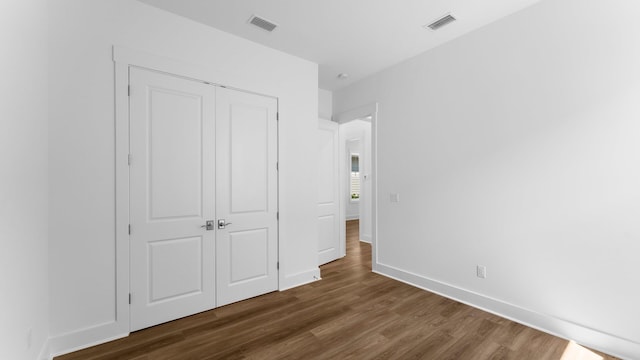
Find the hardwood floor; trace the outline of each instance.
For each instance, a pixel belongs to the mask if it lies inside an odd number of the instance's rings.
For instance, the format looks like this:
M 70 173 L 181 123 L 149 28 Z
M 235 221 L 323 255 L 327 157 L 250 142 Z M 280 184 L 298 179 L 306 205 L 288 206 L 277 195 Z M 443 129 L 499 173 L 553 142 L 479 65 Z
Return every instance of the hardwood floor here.
M 561 360 L 567 341 L 371 272 L 371 246 L 358 241 L 358 221 L 349 221 L 347 227 L 347 257 L 321 267 L 323 280 L 283 292 L 275 292 L 132 333 L 129 337 L 58 357 L 57 360 L 91 360 L 124 359 L 147 360 L 182 359 L 547 359 Z M 600 354 L 605 359 L 616 359 Z

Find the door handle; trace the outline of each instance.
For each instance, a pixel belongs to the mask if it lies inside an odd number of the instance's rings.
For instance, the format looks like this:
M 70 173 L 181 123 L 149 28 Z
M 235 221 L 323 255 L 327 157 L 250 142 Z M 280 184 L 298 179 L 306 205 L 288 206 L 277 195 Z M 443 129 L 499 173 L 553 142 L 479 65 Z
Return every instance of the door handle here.
M 232 223 L 229 222 L 228 224 L 225 220 L 226 219 L 220 219 L 217 221 L 218 227 L 218 229 L 225 229 L 225 227 L 232 224 Z
M 213 230 L 214 228 L 214 221 L 212 220 L 207 220 L 205 225 L 202 225 L 201 228 L 206 228 L 206 230 Z

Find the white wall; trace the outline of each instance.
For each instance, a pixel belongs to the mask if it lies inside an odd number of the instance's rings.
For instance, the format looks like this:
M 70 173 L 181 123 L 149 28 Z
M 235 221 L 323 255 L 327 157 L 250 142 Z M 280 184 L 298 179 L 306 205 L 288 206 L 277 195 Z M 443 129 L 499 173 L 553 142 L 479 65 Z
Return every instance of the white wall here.
M 0 306 L 2 313 L 0 324 L 0 359 L 29 360 L 37 359 L 41 353 L 46 353 L 49 324 L 47 210 L 48 198 L 47 161 L 47 0 L 12 0 L 0 2 L 0 42 L 2 49 L 0 60 L 0 125 L 0 293 Z
M 334 114 L 378 100 L 378 235 L 373 269 L 627 358 L 640 358 L 640 287 L 636 286 L 640 245 L 640 33 L 640 5 L 633 1 L 548 0 L 334 93 Z M 487 266 L 487 279 L 476 278 L 477 264 Z M 390 193 L 400 193 L 400 203 L 390 203 Z
M 332 119 L 333 109 L 333 94 L 331 91 L 320 89 L 318 89 L 318 117 L 323 119 L 330 120 Z
M 320 275 L 317 265 L 317 234 L 308 230 L 316 228 L 316 193 L 307 190 L 316 187 L 315 168 L 316 145 L 307 139 L 316 135 L 318 103 L 317 65 L 216 30 L 132 0 L 60 0 L 51 4 L 51 63 L 50 184 L 51 310 L 52 352 L 61 352 L 119 335 L 108 329 L 114 321 L 128 323 L 128 319 L 115 319 L 114 150 L 114 64 L 112 60 L 112 46 L 116 45 L 206 67 L 210 70 L 210 78 L 219 83 L 279 97 L 280 173 L 280 287 L 285 288 L 312 281 Z

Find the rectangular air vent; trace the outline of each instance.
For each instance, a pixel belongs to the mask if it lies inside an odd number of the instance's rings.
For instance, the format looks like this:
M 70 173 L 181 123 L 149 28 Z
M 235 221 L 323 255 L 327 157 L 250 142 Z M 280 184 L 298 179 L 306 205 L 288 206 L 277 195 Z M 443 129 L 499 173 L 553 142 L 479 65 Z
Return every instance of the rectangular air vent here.
M 456 18 L 449 14 L 448 14 L 443 17 L 437 20 L 430 24 L 425 26 L 435 31 L 444 26 L 456 20 Z
M 255 15 L 252 15 L 248 22 L 253 25 L 269 32 L 272 32 L 278 25 L 270 21 Z

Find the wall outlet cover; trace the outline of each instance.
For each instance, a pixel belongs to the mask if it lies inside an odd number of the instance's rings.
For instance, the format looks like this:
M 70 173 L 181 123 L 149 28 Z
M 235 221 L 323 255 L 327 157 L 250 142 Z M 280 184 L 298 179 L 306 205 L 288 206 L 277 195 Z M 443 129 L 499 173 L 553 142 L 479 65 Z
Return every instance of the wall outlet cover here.
M 477 277 L 480 278 L 486 278 L 486 267 L 484 266 L 478 265 L 477 268 Z

